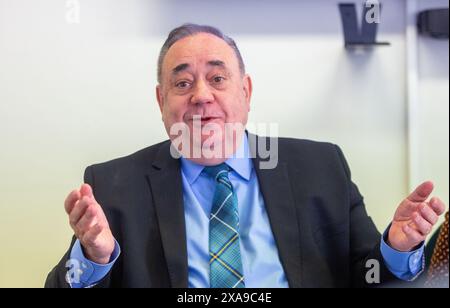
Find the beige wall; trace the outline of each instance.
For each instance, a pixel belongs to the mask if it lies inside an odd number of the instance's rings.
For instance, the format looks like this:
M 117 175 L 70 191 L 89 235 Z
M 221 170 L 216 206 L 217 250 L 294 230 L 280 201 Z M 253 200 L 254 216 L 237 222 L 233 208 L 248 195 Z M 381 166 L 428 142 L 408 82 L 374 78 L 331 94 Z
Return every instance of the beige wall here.
M 406 7 L 405 0 L 385 1 L 379 39 L 391 42 L 391 46 L 377 48 L 368 53 L 349 53 L 344 50 L 336 0 L 283 1 L 261 0 L 209 2 L 197 0 L 182 1 L 110 0 L 80 0 L 80 24 L 67 24 L 65 0 L 0 0 L 0 252 L 0 287 L 41 287 L 47 274 L 67 249 L 71 235 L 63 208 L 63 201 L 67 193 L 81 183 L 84 169 L 87 165 L 125 155 L 166 138 L 154 97 L 156 58 L 161 44 L 170 29 L 187 21 L 216 25 L 235 38 L 240 47 L 254 81 L 254 95 L 250 121 L 280 123 L 280 135 L 330 141 L 342 147 L 352 168 L 354 179 L 365 196 L 368 210 L 381 230 L 387 225 L 398 202 L 407 194 L 410 183 L 408 125 Z M 440 195 L 448 203 L 448 43 L 418 40 L 421 68 L 419 101 L 424 103 L 424 112 L 420 114 L 421 128 L 415 138 L 423 145 L 416 154 L 420 163 L 414 166 L 417 179 L 435 179 Z M 444 60 L 447 70 L 429 73 L 427 69 L 437 69 Z

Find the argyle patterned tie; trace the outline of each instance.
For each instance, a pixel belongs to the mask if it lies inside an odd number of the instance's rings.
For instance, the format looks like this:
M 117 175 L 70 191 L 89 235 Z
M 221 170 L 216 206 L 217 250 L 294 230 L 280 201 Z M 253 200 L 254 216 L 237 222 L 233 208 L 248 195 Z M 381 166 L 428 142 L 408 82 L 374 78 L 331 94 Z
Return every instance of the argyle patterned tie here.
M 210 217 L 209 244 L 210 260 L 210 282 L 211 288 L 245 288 L 240 249 L 238 204 L 237 197 L 233 190 L 233 186 L 228 177 L 230 168 L 224 163 L 217 166 L 209 167 L 205 167 L 204 172 L 215 180 L 216 185 Z

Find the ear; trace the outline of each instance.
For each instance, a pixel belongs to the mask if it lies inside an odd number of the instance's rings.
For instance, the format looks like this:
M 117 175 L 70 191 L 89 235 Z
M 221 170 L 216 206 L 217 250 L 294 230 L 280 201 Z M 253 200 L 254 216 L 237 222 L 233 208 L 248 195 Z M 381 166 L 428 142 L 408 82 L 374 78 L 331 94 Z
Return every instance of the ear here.
M 243 78 L 243 89 L 246 100 L 246 102 L 248 106 L 248 110 L 250 111 L 250 105 L 252 93 L 252 81 L 250 75 L 246 74 Z
M 159 83 L 156 87 L 156 95 L 157 101 L 162 115 L 163 111 L 164 101 L 162 91 L 162 87 Z

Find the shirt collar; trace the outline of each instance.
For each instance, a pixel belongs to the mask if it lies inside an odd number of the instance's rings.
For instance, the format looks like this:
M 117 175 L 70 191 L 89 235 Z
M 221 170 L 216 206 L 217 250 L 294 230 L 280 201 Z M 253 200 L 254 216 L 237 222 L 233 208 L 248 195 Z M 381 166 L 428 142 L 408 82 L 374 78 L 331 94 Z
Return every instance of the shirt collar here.
M 247 134 L 243 133 L 243 141 L 239 148 L 236 152 L 232 157 L 225 161 L 226 164 L 233 169 L 236 173 L 247 181 L 251 180 L 250 179 L 253 166 L 249 149 L 248 140 Z M 195 182 L 202 172 L 205 166 L 195 163 L 181 156 L 181 164 L 182 170 L 186 178 L 190 185 L 191 185 Z

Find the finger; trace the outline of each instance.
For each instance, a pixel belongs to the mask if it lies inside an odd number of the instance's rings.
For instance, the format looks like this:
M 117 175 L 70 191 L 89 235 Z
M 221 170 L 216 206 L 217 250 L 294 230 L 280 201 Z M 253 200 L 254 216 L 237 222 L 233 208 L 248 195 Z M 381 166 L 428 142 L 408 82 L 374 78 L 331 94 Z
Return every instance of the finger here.
M 433 197 L 430 201 L 430 206 L 433 210 L 438 216 L 442 215 L 445 212 L 446 208 L 446 207 L 443 201 L 436 197 Z
M 418 186 L 408 197 L 407 199 L 411 201 L 412 202 L 422 202 L 426 201 L 432 192 L 434 188 L 434 184 L 430 181 L 427 181 Z
M 83 235 L 82 239 L 82 243 L 88 247 L 95 247 L 96 245 L 96 241 L 98 237 L 101 233 L 103 231 L 103 227 L 101 225 L 97 224 L 92 227 Z
M 430 233 L 432 229 L 432 225 L 419 214 L 417 213 L 415 213 L 413 219 L 413 220 L 418 232 L 422 235 L 426 236 Z
M 65 200 L 64 204 L 65 210 L 67 214 L 70 214 L 75 204 L 80 198 L 80 194 L 79 190 L 73 190 L 67 197 Z
M 82 197 L 90 198 L 91 201 L 97 204 L 98 204 L 98 210 L 96 215 L 97 215 L 98 220 L 104 224 L 106 223 L 107 225 L 107 219 L 101 207 L 96 200 L 94 194 L 93 196 L 93 191 L 90 185 L 88 184 L 83 184 L 80 189 L 80 194 L 81 192 Z
M 439 218 L 439 217 L 429 205 L 424 204 L 419 207 L 419 212 L 421 216 L 431 224 L 434 225 L 436 224 Z
M 404 225 L 402 228 L 403 231 L 409 240 L 415 244 L 414 246 L 418 246 L 417 245 L 425 240 L 425 237 L 416 230 L 407 225 Z
M 86 210 L 89 205 L 93 201 L 87 197 L 83 197 L 81 200 L 76 203 L 72 211 L 69 216 L 69 221 L 71 226 L 75 229 L 77 224 L 81 218 L 84 214 Z
M 85 233 L 89 231 L 90 228 L 97 224 L 96 210 L 94 206 L 93 205 L 89 205 L 84 214 L 76 225 L 76 233 L 78 237 L 82 237 Z
M 80 189 L 81 196 L 93 197 L 93 192 L 91 186 L 88 184 L 83 184 Z
M 410 219 L 414 212 L 417 212 L 422 203 L 418 203 L 410 201 L 411 200 L 406 199 L 402 205 L 401 208 L 403 209 L 397 213 L 402 217 L 398 217 L 398 219 L 406 219 L 404 220 Z

